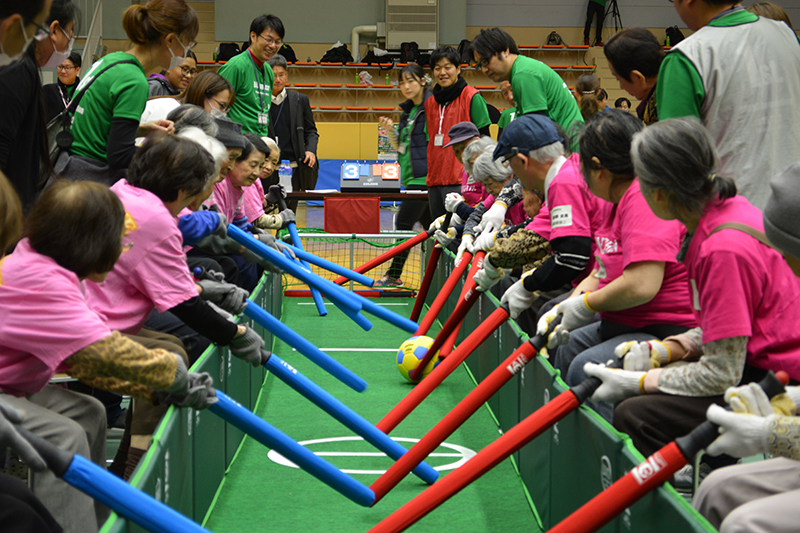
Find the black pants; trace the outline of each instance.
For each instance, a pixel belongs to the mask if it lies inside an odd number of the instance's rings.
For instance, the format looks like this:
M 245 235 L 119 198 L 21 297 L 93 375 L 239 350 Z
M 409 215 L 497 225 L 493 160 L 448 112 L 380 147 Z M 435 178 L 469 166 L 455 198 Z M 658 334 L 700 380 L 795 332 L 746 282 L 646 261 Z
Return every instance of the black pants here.
M 457 185 L 450 185 L 432 186 L 428 188 L 428 201 L 432 220 L 437 218 L 446 213 L 444 201 L 446 195 L 453 192 L 460 193 L 461 191 L 461 184 Z
M 596 15 L 597 19 L 596 26 L 596 35 L 595 42 L 602 42 L 602 31 L 605 13 L 605 6 L 602 5 L 592 0 L 589 0 L 587 10 L 587 18 L 584 30 L 584 39 L 588 41 L 590 33 L 592 18 Z
M 317 161 L 313 167 L 309 167 L 306 163 L 299 162 L 297 167 L 293 168 L 292 179 L 292 186 L 293 192 L 312 190 L 316 187 L 319 170 L 319 162 Z M 280 179 L 277 168 L 272 175 L 262 180 L 262 184 L 266 193 L 270 186 L 278 184 Z M 295 212 L 299 201 L 295 199 L 288 199 L 287 203 L 287 207 Z
M 401 204 L 396 219 L 395 226 L 396 230 L 407 231 L 412 229 L 418 220 L 425 230 L 430 226 L 432 219 L 430 212 L 429 205 L 427 200 L 404 200 Z M 387 275 L 394 278 L 399 278 L 402 273 L 404 265 L 410 252 L 407 251 L 395 256 L 387 272 Z M 427 187 L 423 185 L 408 185 L 407 190 L 427 190 Z
M 59 533 L 63 530 L 44 506 L 23 482 L 10 476 L 0 474 L 0 533 Z

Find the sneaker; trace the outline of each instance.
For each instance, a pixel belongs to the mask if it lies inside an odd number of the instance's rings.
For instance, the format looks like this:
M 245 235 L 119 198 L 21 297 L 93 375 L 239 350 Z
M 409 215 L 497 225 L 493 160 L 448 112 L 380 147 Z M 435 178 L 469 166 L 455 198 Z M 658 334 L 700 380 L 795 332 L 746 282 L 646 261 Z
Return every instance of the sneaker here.
M 680 492 L 694 492 L 694 470 L 693 465 L 688 464 L 676 472 L 673 476 L 672 484 L 675 489 Z M 707 464 L 700 462 L 700 470 L 698 478 L 698 486 L 712 470 Z
M 597 41 L 594 46 L 599 47 L 604 47 L 604 43 L 601 41 Z
M 374 284 L 375 287 L 403 287 L 403 282 L 401 279 L 392 277 L 388 275 L 384 275 L 381 279 L 377 280 Z
M 587 38 L 584 39 L 584 44 L 585 46 L 589 46 L 590 44 L 590 40 Z

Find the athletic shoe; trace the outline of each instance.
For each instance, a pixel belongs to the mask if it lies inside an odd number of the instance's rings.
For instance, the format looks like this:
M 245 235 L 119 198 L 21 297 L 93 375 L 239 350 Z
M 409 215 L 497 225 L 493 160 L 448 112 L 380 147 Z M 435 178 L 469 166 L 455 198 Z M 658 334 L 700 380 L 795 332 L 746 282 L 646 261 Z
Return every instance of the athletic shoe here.
M 694 491 L 694 470 L 693 465 L 687 464 L 679 470 L 673 475 L 672 485 L 677 491 L 693 493 Z M 701 461 L 698 479 L 698 484 L 702 482 L 705 478 L 712 470 L 710 466 Z
M 597 41 L 594 46 L 599 47 L 604 47 L 604 43 L 601 41 Z
M 590 41 L 587 37 L 585 40 L 584 38 L 584 44 L 585 46 L 589 46 L 590 45 Z
M 382 277 L 381 279 L 377 280 L 374 284 L 375 287 L 403 287 L 403 282 L 401 279 L 392 277 L 387 274 Z

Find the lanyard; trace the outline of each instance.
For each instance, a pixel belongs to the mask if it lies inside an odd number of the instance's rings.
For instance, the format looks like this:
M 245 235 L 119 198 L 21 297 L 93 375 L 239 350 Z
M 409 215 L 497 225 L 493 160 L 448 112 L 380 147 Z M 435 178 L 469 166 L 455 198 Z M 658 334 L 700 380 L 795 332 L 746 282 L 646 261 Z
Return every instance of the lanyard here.
M 59 92 L 65 109 L 69 107 L 69 103 L 71 99 L 67 93 L 67 98 L 65 98 L 64 93 L 61 87 L 62 86 L 58 86 Z
M 274 121 L 275 124 L 277 124 L 281 115 L 283 107 L 286 102 L 286 98 L 283 99 L 285 100 L 283 100 L 278 108 L 278 112 L 276 114 Z
M 441 135 L 442 133 L 442 129 L 444 117 L 447 105 L 449 105 L 449 103 L 443 106 L 441 105 L 439 106 L 440 110 L 440 114 L 439 127 L 438 134 Z
M 264 83 L 259 86 L 256 90 L 256 94 L 258 98 L 262 115 L 264 112 L 264 105 L 263 100 L 261 94 L 262 86 L 265 86 L 265 77 L 261 71 L 261 79 Z M 257 81 L 260 73 L 252 56 L 248 50 L 248 54 L 255 72 Z

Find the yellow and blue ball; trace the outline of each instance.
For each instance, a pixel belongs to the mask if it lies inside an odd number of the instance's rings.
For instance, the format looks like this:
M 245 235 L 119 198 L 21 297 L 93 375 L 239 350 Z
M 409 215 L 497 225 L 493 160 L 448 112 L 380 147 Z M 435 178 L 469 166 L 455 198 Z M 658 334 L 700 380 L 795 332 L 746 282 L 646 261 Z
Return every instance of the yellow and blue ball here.
M 415 384 L 417 381 L 411 379 L 410 375 L 419 365 L 434 342 L 433 338 L 426 336 L 414 336 L 405 341 L 398 350 L 396 357 L 398 370 L 405 379 Z M 439 353 L 437 352 L 424 369 L 422 376 L 423 378 L 429 374 L 439 362 Z

